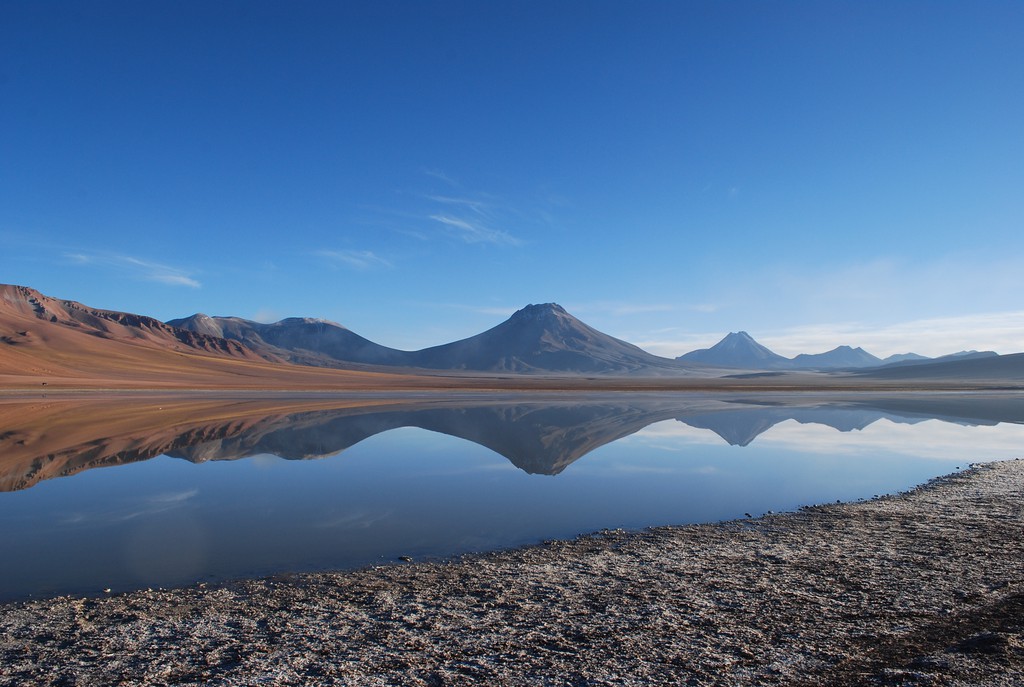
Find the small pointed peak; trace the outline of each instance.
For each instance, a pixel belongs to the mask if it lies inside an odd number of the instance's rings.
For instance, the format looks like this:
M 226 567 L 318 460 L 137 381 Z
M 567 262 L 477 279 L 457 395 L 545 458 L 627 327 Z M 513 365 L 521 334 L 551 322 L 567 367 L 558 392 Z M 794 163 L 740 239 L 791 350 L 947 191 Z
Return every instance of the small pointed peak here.
M 720 343 L 728 343 L 734 345 L 745 345 L 752 344 L 757 345 L 757 341 L 745 331 L 741 331 L 735 332 L 731 332 L 724 337 L 723 338 Z
M 562 313 L 567 312 L 559 304 L 552 302 L 539 304 L 529 304 L 522 310 L 531 310 L 537 312 L 544 312 L 548 311 L 553 312 L 560 312 Z
M 541 317 L 553 315 L 567 314 L 564 308 L 556 303 L 533 304 L 529 304 L 516 312 L 511 317 L 518 319 L 535 319 Z

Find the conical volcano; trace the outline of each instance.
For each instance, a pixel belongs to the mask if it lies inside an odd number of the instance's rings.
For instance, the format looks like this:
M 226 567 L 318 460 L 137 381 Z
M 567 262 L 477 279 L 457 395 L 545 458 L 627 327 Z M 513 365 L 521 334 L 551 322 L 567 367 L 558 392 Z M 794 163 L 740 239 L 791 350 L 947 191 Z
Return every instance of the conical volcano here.
M 783 369 L 791 366 L 790 360 L 773 352 L 753 339 L 747 332 L 742 331 L 729 334 L 711 348 L 696 350 L 675 359 L 681 362 L 747 369 Z
M 641 373 L 682 369 L 674 361 L 653 355 L 633 345 L 603 333 L 587 325 L 555 303 L 527 306 L 516 312 L 506 321 L 478 335 L 448 344 L 422 350 L 414 353 L 414 365 L 424 368 L 539 373 Z

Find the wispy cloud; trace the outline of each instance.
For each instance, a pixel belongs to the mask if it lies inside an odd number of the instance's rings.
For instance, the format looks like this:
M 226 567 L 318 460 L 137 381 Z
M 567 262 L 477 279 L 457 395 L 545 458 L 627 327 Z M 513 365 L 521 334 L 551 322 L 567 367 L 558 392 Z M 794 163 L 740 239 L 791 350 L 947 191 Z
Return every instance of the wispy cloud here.
M 510 316 L 523 306 L 511 306 L 481 305 L 458 303 L 426 303 L 423 306 L 450 309 L 455 309 L 479 314 L 506 317 Z
M 397 233 L 409 237 L 422 242 L 430 241 L 433 238 L 425 232 L 407 228 L 405 227 L 400 227 L 393 230 Z
M 563 199 L 556 199 L 549 194 L 533 200 L 513 200 L 471 187 L 436 169 L 424 169 L 423 173 L 431 178 L 445 182 L 447 188 L 414 194 L 428 204 L 422 216 L 434 223 L 433 235 L 437 235 L 437 224 L 440 224 L 446 234 L 469 244 L 503 246 L 521 246 L 525 243 L 521 237 L 521 231 L 533 227 L 542 227 L 548 231 L 557 224 L 552 208 L 566 204 Z M 516 227 L 514 232 L 508 227 Z
M 454 188 L 458 188 L 462 186 L 458 181 L 441 170 L 434 168 L 425 168 L 421 171 L 426 175 L 441 181 Z
M 390 268 L 394 266 L 390 261 L 377 255 L 371 251 L 357 250 L 321 250 L 316 252 L 316 255 L 327 259 L 335 263 L 362 270 L 384 267 L 385 268 Z
M 490 202 L 471 198 L 457 197 L 438 195 L 428 195 L 426 198 L 435 202 L 469 210 L 483 217 L 488 216 L 490 208 Z
M 117 254 L 100 253 L 66 252 L 63 257 L 78 265 L 87 265 L 115 270 L 130 275 L 134 278 L 165 284 L 171 286 L 182 286 L 192 288 L 201 288 L 201 283 L 192 277 L 188 271 L 163 264 L 130 256 Z
M 470 308 L 475 312 L 480 314 L 504 317 L 509 317 L 520 308 L 514 307 L 493 307 L 479 306 L 481 307 Z
M 595 313 L 620 317 L 640 314 L 676 311 L 677 307 L 671 304 L 663 303 L 608 301 L 586 303 L 570 303 L 565 306 L 570 312 L 579 315 Z
M 676 357 L 690 351 L 710 347 L 725 335 L 717 333 L 712 334 L 702 333 L 680 333 L 676 335 L 630 339 L 631 343 L 653 354 L 670 358 Z M 671 328 L 666 334 L 672 333 L 676 328 Z
M 519 239 L 502 230 L 492 228 L 480 221 L 467 219 L 463 217 L 446 214 L 432 214 L 429 218 L 442 224 L 454 235 L 466 242 L 473 244 L 486 243 L 500 245 L 517 246 L 523 244 Z
M 281 320 L 283 316 L 278 310 L 271 308 L 260 308 L 249 318 L 257 322 L 264 323 L 271 323 Z
M 158 493 L 140 497 L 130 496 L 121 501 L 107 504 L 106 510 L 87 512 L 67 512 L 59 522 L 63 525 L 72 527 L 90 523 L 119 523 L 156 515 L 182 507 L 195 498 L 199 493 L 198 489 L 184 490 L 186 491 Z
M 154 504 L 173 504 L 189 500 L 198 495 L 199 489 L 191 489 L 177 492 L 168 492 L 159 494 L 155 494 L 150 497 L 149 501 Z
M 358 216 L 350 218 L 350 224 L 407 237 L 426 243 L 436 242 L 466 244 L 480 247 L 511 248 L 533 244 L 531 237 L 567 231 L 560 217 L 573 203 L 547 189 L 539 189 L 529 198 L 512 198 L 476 188 L 439 169 L 421 167 L 419 181 L 411 188 L 396 190 L 391 202 L 359 205 Z M 414 252 L 422 254 L 422 249 L 418 248 Z

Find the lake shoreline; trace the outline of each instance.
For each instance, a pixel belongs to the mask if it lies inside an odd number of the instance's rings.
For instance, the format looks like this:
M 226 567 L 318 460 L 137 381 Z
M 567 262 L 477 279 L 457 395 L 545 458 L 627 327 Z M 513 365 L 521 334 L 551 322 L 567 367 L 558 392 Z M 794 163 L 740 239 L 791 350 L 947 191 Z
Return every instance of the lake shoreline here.
M 318 395 L 490 393 L 671 392 L 719 393 L 870 392 L 965 392 L 1018 393 L 1024 390 L 1024 382 L 1015 376 L 888 379 L 841 372 L 790 372 L 761 376 L 757 374 L 699 374 L 652 377 L 620 375 L 536 374 L 444 371 L 364 372 L 340 369 L 286 366 L 271 376 L 236 379 L 213 374 L 200 378 L 187 375 L 185 367 L 179 377 L 150 378 L 125 374 L 74 378 L 29 377 L 0 373 L 0 399 L 79 397 L 122 395 L 126 397 L 193 394 L 260 395 Z
M 434 563 L 385 566 L 347 572 L 302 574 L 168 590 L 142 591 L 96 599 L 67 597 L 0 605 L 0 684 L 256 684 L 500 684 L 889 685 L 1020 684 L 1024 679 L 1024 540 L 1024 460 L 982 465 L 935 480 L 906 493 L 865 502 L 807 507 L 797 512 L 715 524 L 604 532 L 564 541 Z

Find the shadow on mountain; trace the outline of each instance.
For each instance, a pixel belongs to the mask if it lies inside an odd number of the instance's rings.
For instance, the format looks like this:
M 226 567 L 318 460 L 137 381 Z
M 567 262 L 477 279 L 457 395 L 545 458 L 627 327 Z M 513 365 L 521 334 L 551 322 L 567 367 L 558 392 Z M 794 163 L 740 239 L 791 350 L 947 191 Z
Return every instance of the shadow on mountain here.
M 72 406 L 53 411 L 61 424 L 52 431 L 40 430 L 58 421 L 26 412 L 7 413 L 7 417 L 26 419 L 0 425 L 0 490 L 9 491 L 27 488 L 42 480 L 74 474 L 91 468 L 127 464 L 164 454 L 196 463 L 270 454 L 294 461 L 333 456 L 372 436 L 397 428 L 414 427 L 471 441 L 504 456 L 519 469 L 531 474 L 556 475 L 589 452 L 658 422 L 674 419 L 696 428 L 712 431 L 731 445 L 746 446 L 771 427 L 788 420 L 825 425 L 842 432 L 862 429 L 881 419 L 907 424 L 933 419 L 962 424 L 1024 423 L 1024 399 L 1013 395 L 900 395 L 830 399 L 768 395 L 746 398 L 656 394 L 607 394 L 591 396 L 495 398 L 471 402 L 452 399 L 437 401 L 398 400 L 386 403 L 305 410 L 300 406 L 278 407 L 246 406 L 214 413 L 211 407 L 179 413 L 167 402 L 152 409 L 112 405 L 101 413 Z M 117 419 L 117 432 L 104 432 Z M 124 420 L 138 418 L 136 425 Z

